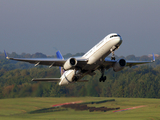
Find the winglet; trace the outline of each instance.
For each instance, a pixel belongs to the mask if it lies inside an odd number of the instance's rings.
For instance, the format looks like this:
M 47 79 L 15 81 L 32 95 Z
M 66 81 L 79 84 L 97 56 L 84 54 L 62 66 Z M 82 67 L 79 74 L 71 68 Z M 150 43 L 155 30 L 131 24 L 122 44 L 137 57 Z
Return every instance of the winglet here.
M 6 60 L 7 59 L 9 59 L 9 58 L 5 50 L 4 51 Z
M 153 57 L 152 63 L 153 62 L 155 62 L 155 58 L 154 53 L 152 53 Z

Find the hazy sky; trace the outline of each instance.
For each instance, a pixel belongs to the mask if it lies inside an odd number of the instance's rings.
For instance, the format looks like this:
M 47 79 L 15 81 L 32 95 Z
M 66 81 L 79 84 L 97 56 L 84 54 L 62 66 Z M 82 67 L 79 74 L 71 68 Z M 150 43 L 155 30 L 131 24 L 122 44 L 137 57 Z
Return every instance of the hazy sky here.
M 49 55 L 55 55 L 56 50 L 60 50 L 62 54 L 70 53 L 74 54 L 78 52 L 86 52 L 90 49 L 107 35 L 113 32 L 119 33 L 122 36 L 123 42 L 119 49 L 114 53 L 119 56 L 122 55 L 126 56 L 127 55 L 133 54 L 137 56 L 144 55 L 151 53 L 160 53 L 160 0 L 0 0 L 0 51 L 3 52 L 4 48 L 8 53 L 15 52 L 19 54 L 23 52 L 32 54 L 38 52 L 40 52 Z

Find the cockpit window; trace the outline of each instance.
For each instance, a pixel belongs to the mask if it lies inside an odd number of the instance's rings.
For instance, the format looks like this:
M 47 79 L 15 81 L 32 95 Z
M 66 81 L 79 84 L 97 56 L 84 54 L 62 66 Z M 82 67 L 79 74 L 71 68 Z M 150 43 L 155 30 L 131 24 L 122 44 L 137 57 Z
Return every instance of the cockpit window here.
M 110 38 L 119 36 L 121 39 L 121 36 L 119 35 L 113 35 L 111 36 L 110 37 Z
M 117 35 L 114 35 L 110 36 L 110 38 L 119 36 Z

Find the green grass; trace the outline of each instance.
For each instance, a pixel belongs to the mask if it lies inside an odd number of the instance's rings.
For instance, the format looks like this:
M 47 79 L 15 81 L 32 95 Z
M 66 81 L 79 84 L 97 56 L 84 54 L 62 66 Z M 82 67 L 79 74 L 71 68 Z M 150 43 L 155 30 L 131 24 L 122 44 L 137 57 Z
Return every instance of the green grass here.
M 63 97 L 65 98 L 22 98 L 4 99 L 0 99 L 0 120 L 22 120 L 20 119 L 29 120 L 61 120 L 65 119 L 72 120 L 86 120 L 84 119 L 89 120 L 87 119 L 94 120 L 104 120 L 108 119 L 117 120 L 127 120 L 131 119 L 135 120 L 160 120 L 160 99 L 155 99 L 135 98 L 115 98 L 95 97 L 79 97 L 67 98 Z M 41 113 L 29 114 L 30 111 L 38 110 L 39 109 L 48 108 L 55 104 L 70 102 L 79 101 L 81 100 L 85 102 L 106 100 L 107 99 L 115 99 L 115 101 L 98 104 L 92 104 L 87 106 L 91 106 L 100 107 L 104 106 L 110 108 L 120 107 L 120 109 L 130 108 L 131 107 L 145 105 L 145 107 L 135 109 L 121 112 L 113 113 L 113 111 L 101 112 L 78 111 L 76 111 L 72 110 L 74 109 L 69 109 L 66 111 L 49 112 L 45 113 Z

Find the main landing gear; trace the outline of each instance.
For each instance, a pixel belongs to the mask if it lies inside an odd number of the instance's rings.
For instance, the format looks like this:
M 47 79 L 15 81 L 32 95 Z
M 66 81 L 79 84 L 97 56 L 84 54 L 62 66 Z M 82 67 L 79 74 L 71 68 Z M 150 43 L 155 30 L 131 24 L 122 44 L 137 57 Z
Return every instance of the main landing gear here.
M 104 68 L 101 68 L 101 72 L 102 74 L 99 80 L 99 82 L 103 81 L 104 83 L 106 79 L 106 76 L 104 76 Z

